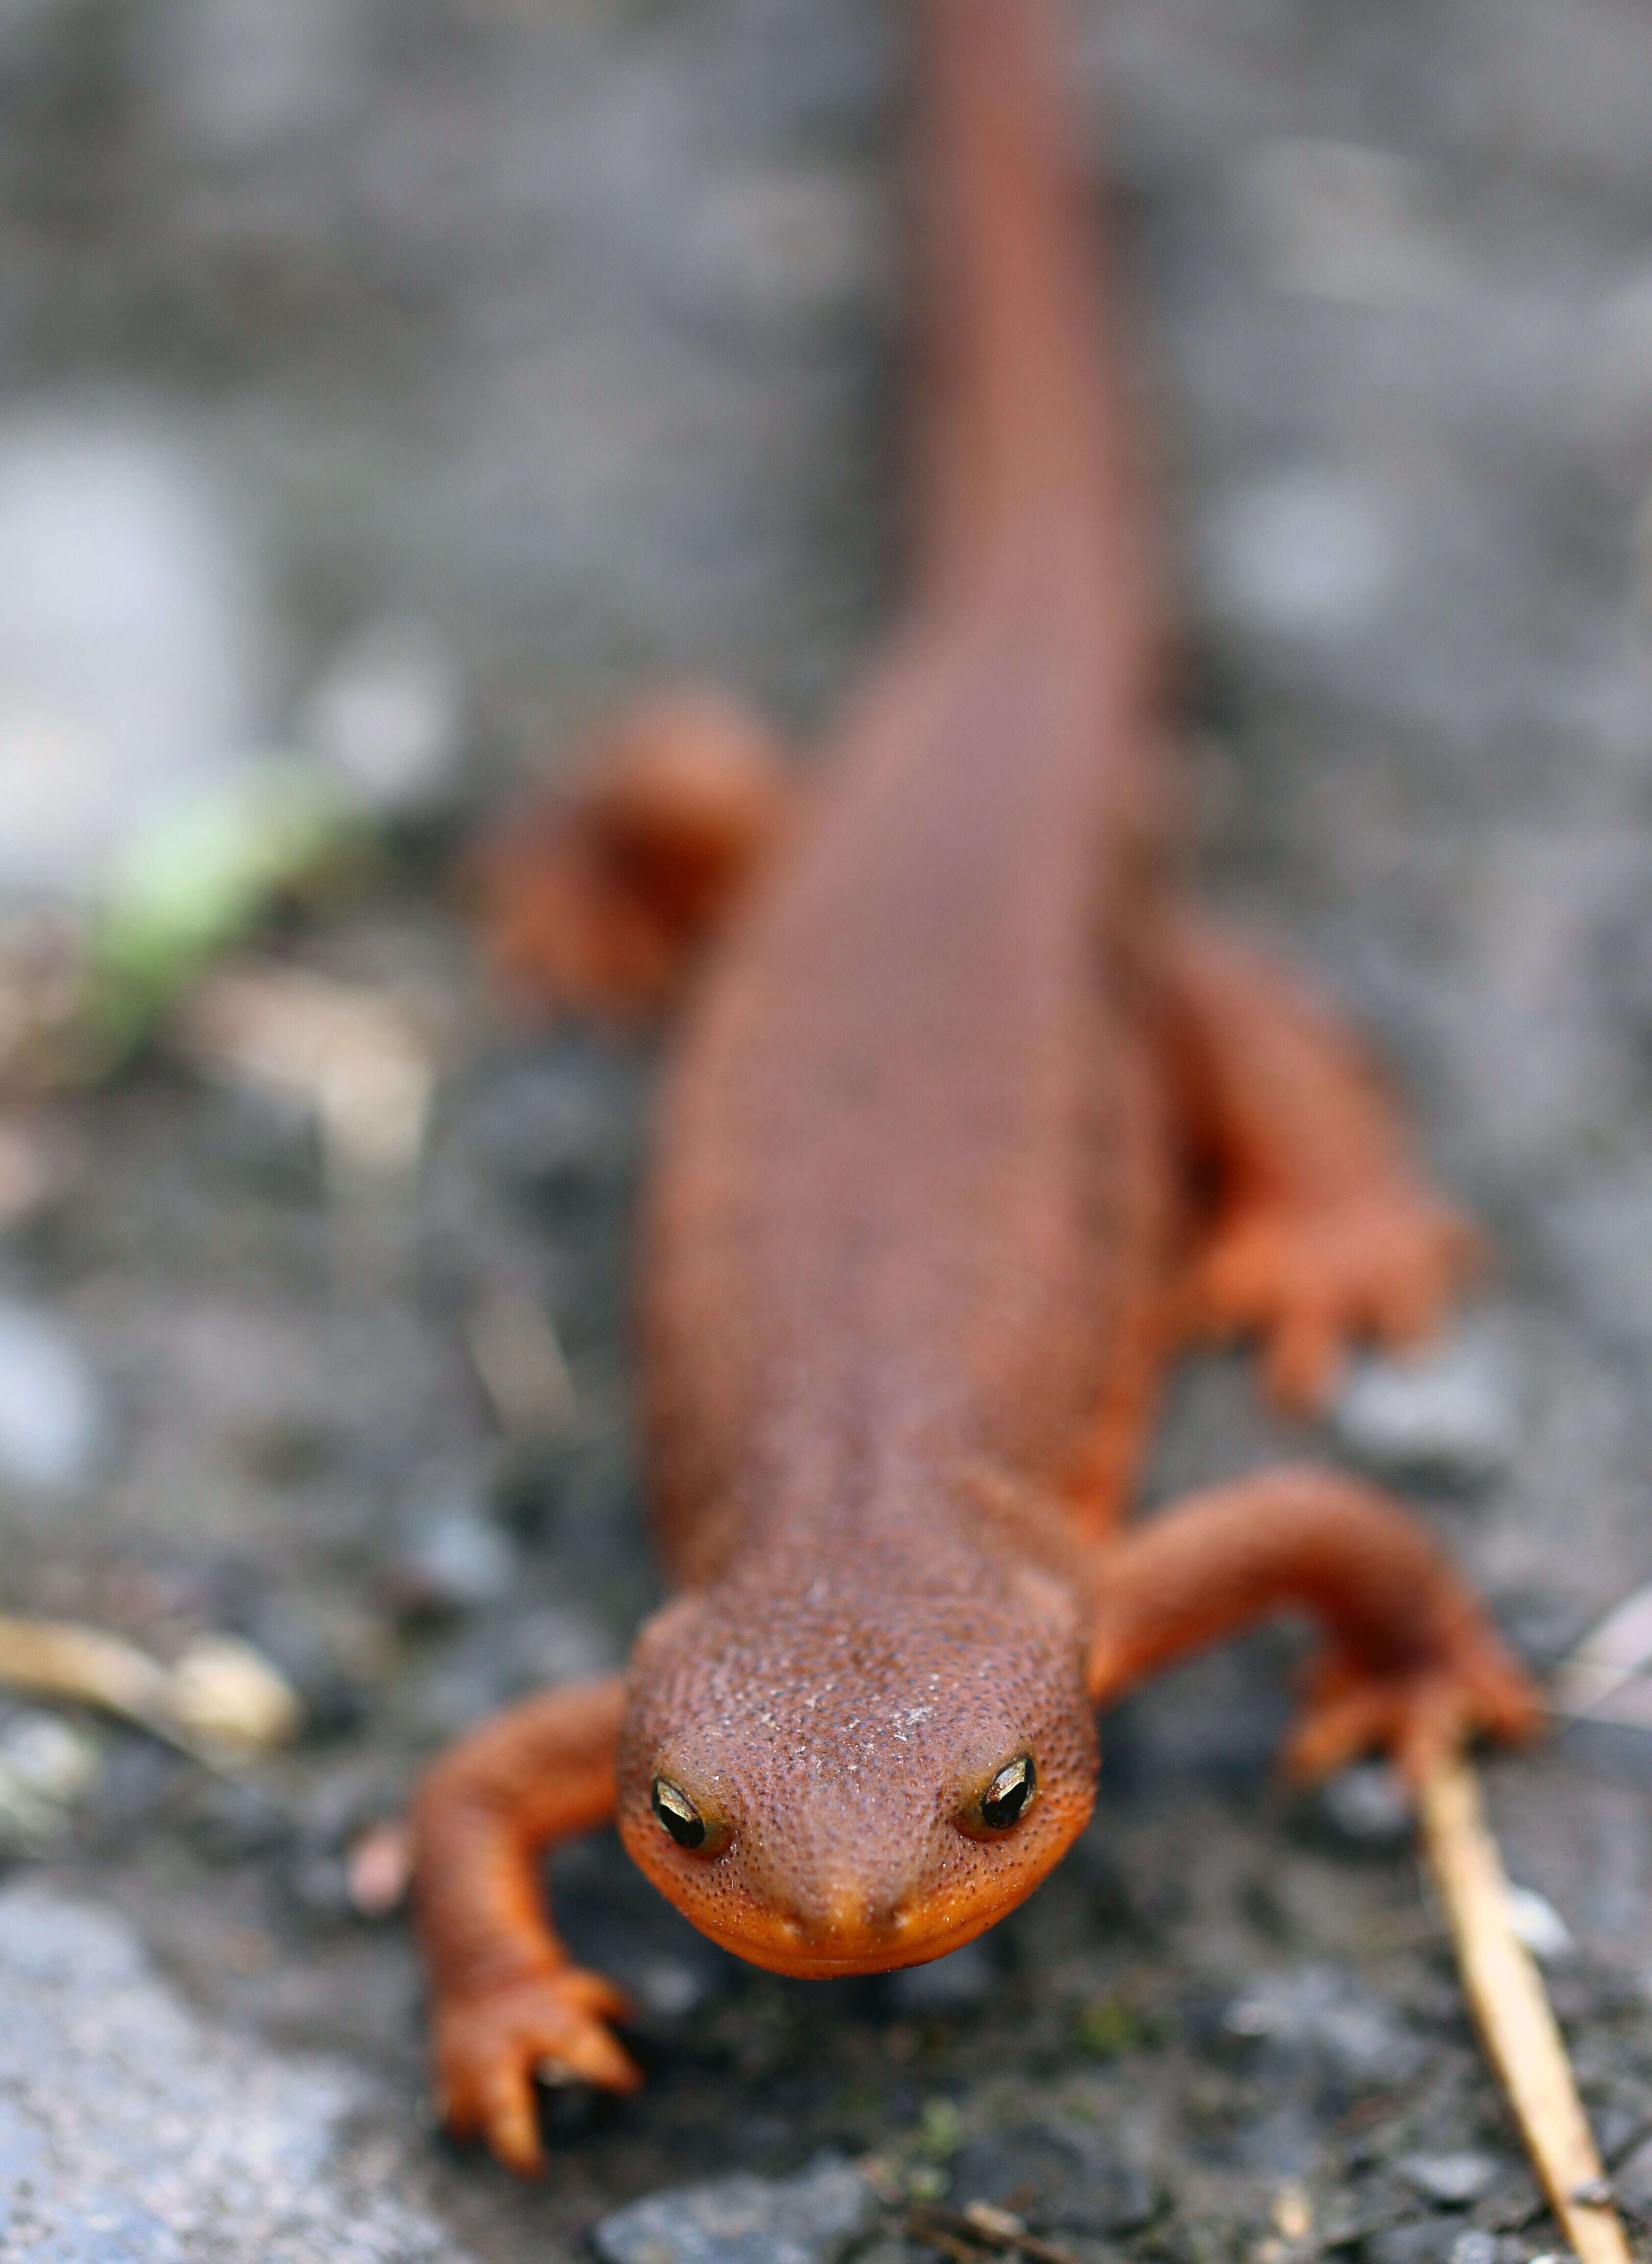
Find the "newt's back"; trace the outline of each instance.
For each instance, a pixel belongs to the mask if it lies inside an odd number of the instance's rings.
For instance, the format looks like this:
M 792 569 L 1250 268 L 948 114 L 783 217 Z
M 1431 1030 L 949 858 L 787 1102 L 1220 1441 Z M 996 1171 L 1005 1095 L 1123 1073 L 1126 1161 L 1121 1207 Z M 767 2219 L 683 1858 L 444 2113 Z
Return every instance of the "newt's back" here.
M 1101 1372 L 1145 1295 L 1163 1229 L 1163 1150 L 1126 949 L 1146 910 L 1144 708 L 1154 689 L 1154 591 L 1145 587 L 1134 440 L 1097 347 L 1089 250 L 1059 133 L 1037 0 L 925 0 L 918 202 L 919 372 L 911 407 L 921 465 L 915 616 L 822 761 L 821 807 L 714 968 L 685 1039 L 662 1130 L 646 1274 L 654 1463 L 669 1547 L 684 1576 L 701 1578 L 742 1532 L 802 1520 L 822 1547 L 849 1536 L 908 1468 L 982 1463 L 1047 1478 L 1095 1414 Z

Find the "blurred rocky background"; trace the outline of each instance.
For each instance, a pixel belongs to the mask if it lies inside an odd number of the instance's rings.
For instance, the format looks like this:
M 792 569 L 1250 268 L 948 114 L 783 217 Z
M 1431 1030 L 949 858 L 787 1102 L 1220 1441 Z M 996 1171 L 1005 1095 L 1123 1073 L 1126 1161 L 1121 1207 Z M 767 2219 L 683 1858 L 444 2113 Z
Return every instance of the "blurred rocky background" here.
M 682 1927 L 600 1839 L 558 1862 L 557 1901 L 576 1948 L 634 1991 L 649 2089 L 627 2104 L 552 2097 L 553 2170 L 530 2190 L 432 2132 L 395 1818 L 420 1760 L 501 1700 L 616 1660 L 654 1593 L 627 1424 L 625 1249 L 654 1056 L 646 1044 L 515 1027 L 487 992 L 452 891 L 460 847 L 616 693 L 684 669 L 750 690 L 801 733 L 822 720 L 890 607 L 901 534 L 894 188 L 902 11 L 854 0 L 0 0 L 0 1652 L 66 1622 L 92 1707 L 17 1692 L 0 1709 L 0 2246 L 41 2259 L 602 2257 L 611 2264 L 964 2263 L 1014 2246 L 1004 2210 L 1076 2264 L 1520 2264 L 1553 2244 L 1472 2041 L 1392 1784 L 1372 1768 L 1293 1801 L 1269 1777 L 1299 1645 L 1271 1633 L 1174 1676 L 1112 1718 L 1098 1820 L 1056 1879 L 983 1945 L 891 1981 L 788 1985 L 736 1966 Z M 1460 1338 L 1421 1366 L 1366 1365 L 1315 1440 L 1274 1424 L 1240 1360 L 1190 1363 L 1170 1395 L 1152 1494 L 1312 1447 L 1407 1484 L 1564 1703 L 1548 1749 L 1490 1771 L 1507 1854 L 1627 2210 L 1652 2211 L 1652 15 L 1624 0 L 1075 0 L 1073 71 L 1135 308 L 1185 607 L 1189 803 L 1206 889 L 1321 971 L 1385 1046 L 1441 1175 L 1487 1223 L 1496 1262 Z

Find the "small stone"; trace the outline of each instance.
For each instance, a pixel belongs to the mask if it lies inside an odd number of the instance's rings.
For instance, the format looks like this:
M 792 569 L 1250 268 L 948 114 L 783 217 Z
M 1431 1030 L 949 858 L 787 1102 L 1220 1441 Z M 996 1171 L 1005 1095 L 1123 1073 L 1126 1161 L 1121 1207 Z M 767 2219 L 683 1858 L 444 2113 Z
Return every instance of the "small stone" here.
M 1421 2042 L 1403 2027 L 1390 2004 L 1335 1967 L 1308 1966 L 1264 1976 L 1228 2006 L 1222 2026 L 1234 2038 L 1252 2041 L 1287 2062 L 1316 2066 L 1327 2079 L 1352 2091 L 1385 2088 L 1408 2081 L 1427 2057 Z
M 755 314 L 784 318 L 829 310 L 862 294 L 881 265 L 878 202 L 858 178 L 832 167 L 754 173 L 722 182 L 687 216 L 687 262 L 699 289 Z
M 145 61 L 171 134 L 197 157 L 228 165 L 265 161 L 342 127 L 366 89 L 371 48 L 371 11 L 366 0 L 182 0 L 182 4 L 161 12 L 152 27 Z
M 286 1847 L 293 1836 L 293 1825 L 281 1805 L 250 1782 L 228 1781 L 214 1776 L 199 1775 L 186 1788 L 178 1804 L 194 1845 L 211 1862 L 233 1866 Z
M 89 1735 L 53 1715 L 31 1709 L 16 1714 L 0 1733 L 0 1856 L 38 1857 L 61 1846 L 71 1831 L 75 1807 L 95 1786 L 101 1769 L 101 1749 Z
M 1502 2244 L 1495 2233 L 1482 2228 L 1471 2228 L 1459 2235 L 1453 2244 L 1449 2255 L 1448 2264 L 1499 2264 Z
M 1652 2210 L 1652 2138 L 1647 2138 L 1618 2164 L 1613 2179 L 1614 2188 L 1620 2202 L 1631 2210 L 1642 2215 Z
M 1295 139 L 1272 141 L 1250 153 L 1237 184 L 1272 279 L 1281 289 L 1352 304 L 1383 307 L 1438 301 L 1453 287 L 1452 261 L 1428 210 L 1430 184 L 1416 162 L 1392 152 L 1337 142 Z
M 662 1957 L 650 1960 L 630 1977 L 629 1986 L 648 2013 L 664 2021 L 679 2021 L 699 2009 L 715 1992 L 710 1973 L 680 1959 Z
M 341 1644 L 313 1611 L 293 1599 L 258 1597 L 249 1612 L 249 1636 L 296 1696 L 308 1738 L 335 1736 L 359 1722 L 365 1705 L 364 1680 L 370 1670 L 369 1652 L 374 1639 L 388 1645 L 390 1632 L 365 1622 L 356 1631 L 356 1642 L 350 1657 L 341 1656 Z M 301 1465 L 303 1456 L 315 1454 L 319 1441 L 293 1429 L 279 1444 Z M 267 1432 L 262 1443 L 276 1453 L 278 1441 Z
M 1446 2264 L 1460 2234 L 1454 2233 L 1449 2223 L 1436 2217 L 1386 2228 L 1363 2240 L 1359 2250 L 1365 2264 Z
M 960 2150 L 953 2164 L 953 2192 L 963 2204 L 983 2202 L 994 2208 L 1009 2210 L 1032 2224 L 1106 2239 L 1148 2221 L 1158 2205 L 1152 2182 L 1140 2167 L 1123 2158 L 1103 2133 L 1077 2124 L 1040 2122 L 972 2141 Z
M 1375 497 L 1360 484 L 1333 473 L 1304 471 L 1248 486 L 1216 503 L 1206 523 L 1203 548 L 1206 574 L 1214 600 L 1223 613 L 1248 629 L 1292 635 L 1332 635 L 1362 626 L 1373 617 L 1388 596 L 1399 570 L 1394 538 Z
M 441 1744 L 460 1736 L 521 1692 L 499 1655 L 497 1646 L 491 1642 L 464 1644 L 457 1655 L 435 1661 L 416 1681 L 405 1699 L 413 1732 L 423 1743 Z M 492 1629 L 485 1626 L 480 1633 L 491 1638 Z
M 623 1661 L 623 1652 L 610 1629 L 587 1610 L 572 1602 L 545 1605 L 512 1623 L 505 1637 L 512 1680 L 527 1689 L 587 1680 L 612 1671 Z
M 510 1592 L 517 1571 L 517 1554 L 507 1536 L 481 1511 L 464 1500 L 458 1500 L 416 1513 L 388 1575 L 396 1606 L 409 1617 L 453 1617 L 501 1601 Z
M 100 1748 L 91 1736 L 52 1714 L 30 1709 L 15 1716 L 0 1736 L 0 1760 L 13 1776 L 52 1801 L 69 1805 L 81 1798 L 95 1784 L 100 1767 Z
M 1471 1490 L 1493 1482 L 1510 1466 L 1519 1442 L 1513 1390 L 1488 1345 L 1466 1337 L 1421 1361 L 1366 1355 L 1354 1363 L 1332 1409 L 1332 1421 L 1341 1442 L 1358 1460 L 1385 1476 L 1426 1480 Z
M 1306 2187 L 1299 2181 L 1293 2180 L 1280 2188 L 1275 2195 L 1270 2212 L 1276 2230 L 1283 2240 L 1294 2244 L 1305 2240 L 1313 2231 L 1314 2215 L 1311 2197 Z
M 546 1200 L 580 1195 L 625 1179 L 635 1158 L 638 1089 L 633 1066 L 608 1049 L 570 1036 L 547 1053 L 541 1049 L 493 1068 L 481 1078 L 463 1113 L 467 1145 L 484 1170 L 518 1193 Z
M 1415 1818 L 1411 1801 L 1397 1772 L 1385 1761 L 1359 1763 L 1337 1773 L 1323 1785 L 1320 1797 L 1324 1816 L 1338 1836 L 1351 1846 L 1368 1850 L 1388 1850 L 1408 1843 L 1413 1833 Z
M 20 1303 L 0 1304 L 0 1476 L 48 1492 L 68 1491 L 89 1474 L 103 1440 L 104 1419 L 95 1386 L 74 1338 L 52 1317 Z
M 1424 2197 L 1443 2208 L 1466 2208 L 1488 2193 L 1499 2173 L 1496 2160 L 1482 2153 L 1467 2151 L 1438 2154 L 1415 2153 L 1403 2158 L 1398 2165 L 1401 2173 Z
M 605 2264 L 832 2264 L 856 2239 L 869 2230 L 876 2214 L 876 2200 L 866 2182 L 849 2166 L 826 2161 L 792 2180 L 773 2181 L 741 2173 L 705 2184 L 659 2192 L 601 2220 L 591 2231 L 592 2244 Z
M 350 1847 L 344 1864 L 344 1880 L 351 1906 L 361 1916 L 377 1920 L 393 1915 L 405 1902 L 412 1878 L 412 1840 L 407 1825 L 399 1819 L 380 1821 L 359 1836 Z
M 1564 1963 L 1576 1956 L 1576 1943 L 1562 1916 L 1546 1898 L 1532 1890 L 1512 1885 L 1507 1890 L 1507 1910 L 1512 1930 L 1533 1956 L 1545 1964 Z
M 464 690 L 454 658 L 434 627 L 417 620 L 390 617 L 367 624 L 339 651 L 313 691 L 300 727 L 301 740 L 329 764 L 373 814 L 388 818 L 425 817 L 454 798 L 465 739 Z
M 894 2010 L 904 2018 L 962 2013 L 976 2007 L 990 1995 L 996 1981 L 996 1966 L 985 1942 L 977 1941 L 931 1963 L 904 1969 L 888 1977 L 888 1999 Z

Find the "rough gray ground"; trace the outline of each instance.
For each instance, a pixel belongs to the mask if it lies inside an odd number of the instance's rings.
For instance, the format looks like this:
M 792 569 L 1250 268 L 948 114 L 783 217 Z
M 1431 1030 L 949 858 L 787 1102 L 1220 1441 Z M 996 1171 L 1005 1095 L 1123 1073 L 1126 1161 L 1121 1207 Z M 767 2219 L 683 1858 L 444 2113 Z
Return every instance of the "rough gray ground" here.
M 96 1724 L 67 1754 L 31 1716 L 0 1724 L 10 1840 L 45 1893 L 96 1907 L 77 1982 L 0 1967 L 5 2028 L 66 1992 L 62 2039 L 0 2072 L 4 2130 L 86 2120 L 54 2160 L 50 2206 L 83 2221 L 52 2254 L 148 2254 L 94 2224 L 106 2166 L 131 2145 L 127 2203 L 194 2159 L 165 2115 L 173 2072 L 131 2071 L 98 2026 L 103 1967 L 135 1930 L 170 1978 L 121 1983 L 161 2054 L 180 2033 L 224 2083 L 203 2113 L 203 2206 L 243 2110 L 304 2202 L 290 2253 L 420 2254 L 430 2221 L 478 2259 L 565 2254 L 622 2202 L 724 2173 L 791 2176 L 826 2151 L 880 2162 L 877 2264 L 902 2264 L 898 2192 L 1018 2207 L 1083 2258 L 1516 2264 L 1549 2240 L 1468 2035 L 1438 1933 L 1376 1781 L 1291 1803 L 1269 1784 L 1293 1649 L 1268 1636 L 1171 1678 L 1114 1718 L 1097 1824 L 1037 1899 L 960 1962 L 884 1984 L 782 1985 L 704 1946 L 598 1840 L 559 1865 L 558 1901 L 577 1948 L 636 1991 L 648 2091 L 627 2105 L 554 2101 L 553 2174 L 532 2191 L 431 2136 L 422 2103 L 420 1991 L 403 1931 L 351 1916 L 341 1855 L 359 1826 L 392 1812 L 419 1758 L 502 1697 L 617 1656 L 652 1593 L 625 1416 L 624 1246 L 649 1062 L 617 1044 L 522 1040 L 490 1019 L 438 886 L 454 825 L 415 831 L 377 896 L 282 947 L 305 963 L 417 995 L 446 1034 L 448 1063 L 410 1265 L 388 1290 L 355 1270 L 303 1123 L 159 1063 L 74 1112 L 62 1152 L 84 1156 L 71 1202 L 0 1251 L 11 1330 L 2 1601 L 111 1624 L 165 1651 L 203 1626 L 250 1633 L 301 1681 L 315 1730 L 254 1797 Z M 680 668 L 732 677 L 800 728 L 821 715 L 888 607 L 898 522 L 891 409 L 890 98 L 900 41 L 864 0 L 0 0 L 0 769 L 12 888 L 76 858 L 69 762 L 39 795 L 41 713 L 140 779 L 293 729 L 342 639 L 388 611 L 433 621 L 470 686 L 476 802 L 618 687 Z M 1419 1466 L 1418 1498 L 1539 1664 L 1652 1572 L 1652 681 L 1634 534 L 1652 466 L 1652 18 L 1630 0 L 1085 0 L 1079 61 L 1141 313 L 1189 620 L 1190 796 L 1208 888 L 1323 971 L 1388 1048 L 1443 1177 L 1489 1223 L 1499 1265 L 1465 1351 L 1424 1395 L 1367 1378 L 1343 1442 Z M 1580 1953 L 1551 1974 L 1604 2139 L 1652 2205 L 1652 1812 L 1641 1739 L 1575 1735 L 1492 1774 L 1512 1872 L 1561 1912 Z M 570 1357 L 581 1414 L 554 1450 L 503 1443 L 463 1351 L 465 1315 L 501 1279 L 544 1299 Z M 1294 1451 L 1237 1361 L 1187 1368 L 1166 1411 L 1153 1495 Z M 160 546 L 167 603 L 133 629 L 122 543 Z M 362 2071 L 354 2099 L 299 2057 L 318 2049 Z M 182 2254 L 235 2254 L 230 2210 Z M 83 824 L 113 823 L 95 765 Z
M 55 2264 L 174 2264 L 195 2257 L 268 2264 L 324 2254 L 349 2263 L 455 2255 L 441 2225 L 409 2196 L 419 2176 L 404 2145 L 351 2143 L 350 2125 L 369 2088 L 358 2078 L 319 2061 L 275 2057 L 250 2041 L 222 2039 L 205 2030 L 153 1977 L 128 1927 L 35 1885 L 0 1891 L 0 2237 L 7 2257 L 49 2259 Z

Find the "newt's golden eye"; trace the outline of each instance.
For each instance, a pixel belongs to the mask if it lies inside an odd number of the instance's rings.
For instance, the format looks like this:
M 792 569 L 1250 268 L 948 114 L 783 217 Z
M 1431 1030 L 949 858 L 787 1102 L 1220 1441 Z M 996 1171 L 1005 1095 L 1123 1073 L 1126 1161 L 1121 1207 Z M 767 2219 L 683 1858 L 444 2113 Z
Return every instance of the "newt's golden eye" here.
M 1026 1808 L 1037 1788 L 1035 1763 L 1030 1755 L 1021 1755 L 997 1770 L 981 1798 L 982 1820 L 993 1831 L 1005 1830 L 1017 1822 Z
M 669 1780 L 657 1775 L 652 1781 L 651 1798 L 653 1811 L 663 1827 L 678 1846 L 691 1849 L 699 1848 L 706 1838 L 706 1824 L 689 1796 Z

